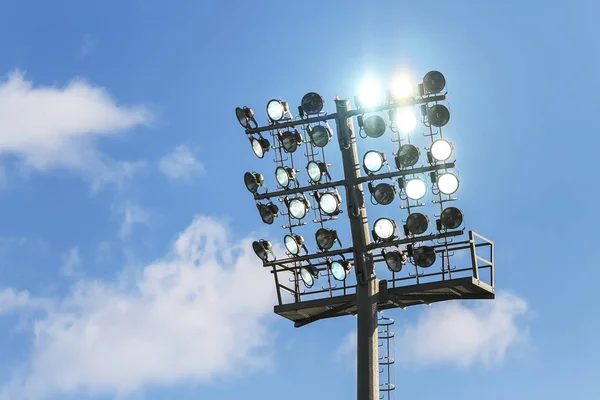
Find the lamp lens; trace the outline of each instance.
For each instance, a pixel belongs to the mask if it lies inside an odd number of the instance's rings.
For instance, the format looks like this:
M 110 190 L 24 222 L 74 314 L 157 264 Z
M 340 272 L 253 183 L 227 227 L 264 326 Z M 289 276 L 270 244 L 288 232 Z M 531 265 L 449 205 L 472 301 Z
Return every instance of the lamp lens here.
M 310 161 L 307 166 L 307 170 L 309 177 L 312 182 L 317 183 L 321 180 L 322 176 L 322 172 L 320 167 L 318 163 L 315 161 Z
M 383 166 L 384 161 L 382 154 L 376 151 L 369 151 L 364 155 L 363 162 L 364 167 L 367 173 L 375 173 L 379 171 Z
M 363 125 L 365 133 L 368 137 L 376 138 L 380 137 L 384 134 L 386 129 L 386 125 L 385 121 L 381 116 L 377 115 L 371 115 L 365 120 Z
M 428 120 L 431 125 L 437 127 L 443 127 L 449 122 L 450 116 L 449 110 L 443 104 L 437 104 L 429 108 L 428 113 Z
M 270 119 L 274 121 L 278 121 L 282 119 L 285 111 L 285 108 L 282 102 L 278 100 L 270 100 L 267 106 L 267 113 Z
M 236 110 L 236 116 L 241 126 L 245 128 L 248 127 L 248 119 L 247 119 L 245 110 L 239 107 L 237 107 Z
M 311 288 L 314 284 L 314 278 L 312 274 L 307 268 L 303 267 L 300 271 L 301 278 L 304 284 L 307 288 Z
M 448 207 L 442 211 L 440 218 L 442 225 L 448 229 L 453 229 L 458 228 L 462 224 L 463 220 L 463 214 L 458 208 L 454 207 Z
M 329 193 L 325 193 L 321 195 L 319 201 L 319 205 L 322 211 L 326 214 L 330 215 L 334 214 L 338 211 L 339 207 L 338 199 L 333 194 Z
M 432 157 L 438 161 L 445 161 L 449 159 L 451 155 L 452 151 L 452 145 L 447 141 L 443 139 L 439 139 L 433 142 L 430 150 Z
M 406 262 L 406 256 L 404 253 L 397 251 L 393 251 L 385 253 L 385 259 L 388 269 L 393 272 L 399 272 L 402 270 L 403 266 Z
M 423 85 L 427 93 L 432 93 L 432 94 L 441 92 L 444 89 L 446 82 L 444 75 L 440 72 L 436 71 L 429 71 L 425 76 L 423 80 Z
M 276 214 L 274 213 L 272 208 L 268 205 L 261 204 L 258 208 L 259 209 L 259 213 L 263 222 L 270 225 L 273 224 Z
M 382 205 L 388 205 L 392 203 L 395 197 L 395 190 L 393 186 L 387 183 L 380 183 L 374 188 L 373 195 L 376 202 Z
M 264 150 L 259 140 L 255 138 L 251 138 L 251 143 L 253 151 L 257 157 L 262 159 L 264 156 Z
M 437 184 L 439 189 L 443 194 L 450 195 L 454 193 L 458 190 L 459 184 L 458 178 L 454 174 L 450 173 L 444 173 L 439 176 L 437 180 Z
M 321 112 L 324 106 L 324 100 L 322 96 L 314 92 L 310 92 L 303 96 L 301 101 L 301 105 L 306 114 L 310 115 L 313 114 L 317 114 Z
M 259 185 L 259 184 L 256 177 L 254 173 L 248 172 L 247 171 L 244 175 L 244 181 L 245 185 L 250 192 L 252 193 L 256 193 L 258 189 Z
M 264 247 L 262 243 L 258 241 L 254 241 L 252 245 L 254 251 L 257 256 L 261 259 L 265 261 L 267 260 L 268 256 L 268 254 Z
M 346 268 L 341 262 L 337 261 L 333 261 L 330 266 L 331 272 L 335 280 L 342 281 L 346 279 L 347 272 Z
M 293 132 L 287 131 L 282 134 L 281 138 L 281 142 L 285 151 L 290 153 L 295 152 L 298 146 L 298 138 Z
M 408 181 L 405 187 L 406 193 L 409 198 L 414 200 L 418 200 L 424 197 L 427 191 L 427 187 L 425 183 L 422 179 L 416 178 Z
M 297 241 L 296 238 L 291 235 L 286 235 L 284 239 L 284 243 L 286 248 L 289 253 L 293 255 L 297 255 L 299 252 L 299 246 Z
M 417 235 L 423 234 L 428 228 L 429 224 L 429 220 L 427 216 L 423 214 L 419 213 L 413 213 L 408 216 L 406 223 L 407 228 L 410 233 Z
M 279 185 L 283 187 L 283 188 L 287 188 L 289 186 L 290 182 L 290 178 L 288 173 L 285 167 L 277 167 L 275 173 L 276 179 Z
M 415 165 L 419 161 L 420 153 L 417 147 L 411 144 L 403 144 L 400 148 L 396 157 L 397 161 L 398 167 L 402 167 L 407 168 Z
M 336 233 L 334 230 L 326 228 L 320 228 L 316 233 L 316 240 L 318 245 L 320 249 L 325 250 L 329 250 L 333 245 L 336 239 Z
M 314 127 L 313 126 L 311 134 L 311 139 L 314 145 L 318 147 L 324 147 L 329 143 L 330 137 L 329 131 L 324 125 L 318 125 Z
M 392 238 L 394 234 L 395 229 L 395 225 L 390 219 L 386 218 L 380 218 L 375 222 L 374 227 L 374 232 L 378 239 L 386 240 Z
M 429 246 L 421 246 L 415 250 L 413 255 L 416 266 L 417 265 L 424 268 L 427 268 L 434 264 L 436 259 L 436 254 L 434 248 Z
M 292 216 L 293 217 L 297 219 L 301 219 L 305 217 L 307 212 L 307 208 L 305 203 L 302 201 L 298 199 L 294 199 L 290 201 L 289 206 L 289 211 Z

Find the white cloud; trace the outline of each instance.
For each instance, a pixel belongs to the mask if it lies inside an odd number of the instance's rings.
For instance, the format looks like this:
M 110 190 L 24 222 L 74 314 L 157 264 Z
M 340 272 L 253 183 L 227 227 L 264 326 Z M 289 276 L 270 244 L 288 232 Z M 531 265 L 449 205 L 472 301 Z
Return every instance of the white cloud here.
M 176 180 L 189 180 L 195 175 L 204 172 L 204 166 L 195 156 L 186 145 L 180 145 L 171 152 L 160 159 L 158 164 L 159 170 L 165 174 L 169 179 Z
M 515 295 L 507 293 L 500 293 L 495 300 L 480 301 L 471 306 L 457 302 L 435 303 L 431 307 L 427 307 L 414 324 L 396 328 L 397 362 L 412 366 L 419 365 L 447 364 L 468 367 L 478 363 L 485 365 L 500 364 L 504 359 L 508 350 L 513 346 L 528 341 L 528 331 L 523 327 L 518 325 L 517 318 L 526 314 L 528 309 L 525 300 Z M 337 361 L 356 363 L 356 332 L 349 332 L 336 351 Z
M 33 83 L 25 79 L 23 72 L 15 71 L 9 75 L 7 80 L 0 84 L 0 154 L 12 154 L 22 158 L 27 168 L 34 170 L 45 170 L 53 168 L 67 168 L 76 169 L 95 181 L 102 182 L 118 180 L 123 173 L 128 173 L 132 169 L 109 159 L 97 151 L 93 140 L 99 137 L 118 134 L 149 122 L 152 115 L 142 106 L 125 107 L 117 105 L 115 101 L 104 89 L 93 86 L 81 79 L 75 79 L 64 87 L 34 87 Z
M 232 243 L 225 228 L 220 221 L 200 216 L 178 237 L 169 256 L 145 267 L 136 274 L 123 274 L 116 282 L 98 281 L 81 281 L 67 297 L 55 301 L 52 310 L 44 313 L 32 326 L 35 338 L 30 360 L 23 373 L 4 385 L 0 391 L 0 400 L 37 400 L 59 395 L 95 394 L 129 394 L 147 385 L 167 385 L 183 382 L 205 382 L 220 378 L 228 379 L 236 374 L 263 367 L 268 360 L 270 336 L 264 321 L 272 313 L 273 295 L 272 281 L 250 249 L 250 239 Z M 19 300 L 13 295 L 6 304 L 27 303 L 34 300 L 29 297 Z
M 122 221 L 120 229 L 118 234 L 119 238 L 123 240 L 130 236 L 132 232 L 134 225 L 139 224 L 146 225 L 149 223 L 150 217 L 147 211 L 146 211 L 141 207 L 137 204 L 132 202 L 126 202 L 118 211 L 122 216 Z
M 81 264 L 81 258 L 77 247 L 73 247 L 67 252 L 62 256 L 62 263 L 60 271 L 62 275 L 69 277 L 74 276 L 80 274 L 79 268 Z

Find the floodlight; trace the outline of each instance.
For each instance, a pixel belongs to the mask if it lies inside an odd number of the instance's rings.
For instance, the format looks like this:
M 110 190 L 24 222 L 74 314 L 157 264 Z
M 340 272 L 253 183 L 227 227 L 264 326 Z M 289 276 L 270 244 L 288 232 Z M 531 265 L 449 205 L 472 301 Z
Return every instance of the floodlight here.
M 435 160 L 442 162 L 448 160 L 452 154 L 453 148 L 452 144 L 448 141 L 444 139 L 438 139 L 433 142 L 430 149 L 430 153 Z
M 434 264 L 436 259 L 436 253 L 433 247 L 429 246 L 421 246 L 413 251 L 413 258 L 416 265 L 425 268 L 427 268 Z
M 373 138 L 377 138 L 382 136 L 385 132 L 386 128 L 386 124 L 384 119 L 378 115 L 370 115 L 363 123 L 363 128 L 366 135 Z
M 376 241 L 383 241 L 392 240 L 395 236 L 396 227 L 396 223 L 392 220 L 388 218 L 380 218 L 375 221 L 372 232 L 373 236 Z
M 413 213 L 408 216 L 406 223 L 406 228 L 408 232 L 414 235 L 419 235 L 424 233 L 428 229 L 429 225 L 429 218 L 425 215 L 421 213 Z
M 417 125 L 418 120 L 413 108 L 398 108 L 395 113 L 394 116 L 395 125 L 400 132 L 407 133 L 414 131 Z
M 411 80 L 404 76 L 400 76 L 393 79 L 390 86 L 390 94 L 394 100 L 399 100 L 409 98 L 413 96 L 414 92 L 414 88 Z
M 310 205 L 306 198 L 302 194 L 301 196 L 290 199 L 286 197 L 285 200 L 289 213 L 292 217 L 297 219 L 301 219 L 305 217 L 310 207 Z
M 264 185 L 264 178 L 262 174 L 255 172 L 246 172 L 244 175 L 244 182 L 247 189 L 252 193 L 257 193 L 259 187 Z
M 414 200 L 418 200 L 424 197 L 427 191 L 427 186 L 424 180 L 420 178 L 412 178 L 406 182 L 405 189 L 407 197 Z
M 360 88 L 359 93 L 359 97 L 361 104 L 367 107 L 373 107 L 381 104 L 382 100 L 382 93 L 380 83 L 376 79 L 372 78 L 366 78 Z
M 455 193 L 458 189 L 459 185 L 459 180 L 454 174 L 450 173 L 444 173 L 439 175 L 437 179 L 437 186 L 441 193 L 448 195 Z
M 273 203 L 263 204 L 259 202 L 257 206 L 259 213 L 263 222 L 270 225 L 274 223 L 274 218 L 278 216 L 279 210 L 277 206 Z
M 300 134 L 297 130 L 292 131 L 286 131 L 282 133 L 278 133 L 279 140 L 285 152 L 291 153 L 295 152 L 300 144 L 302 143 L 302 138 Z
M 447 107 L 441 104 L 436 104 L 429 108 L 427 114 L 429 123 L 433 126 L 438 127 L 442 127 L 446 125 L 449 121 L 450 117 L 450 113 Z
M 458 208 L 454 207 L 448 207 L 442 211 L 440 217 L 440 221 L 443 226 L 447 229 L 456 229 L 462 224 L 463 220 L 463 214 Z
M 308 162 L 307 167 L 307 172 L 310 180 L 314 183 L 319 183 L 323 176 L 327 174 L 327 167 L 325 163 L 318 161 L 312 161 Z
M 428 94 L 432 94 L 439 93 L 445 88 L 446 82 L 444 75 L 440 72 L 436 71 L 430 71 L 424 76 L 423 81 L 423 85 L 424 89 Z
M 270 242 L 265 240 L 261 240 L 257 241 L 253 241 L 252 247 L 255 253 L 261 260 L 266 261 L 268 260 L 268 255 L 270 254 L 274 256 L 273 252 L 272 251 L 272 246 Z
M 281 100 L 273 99 L 268 102 L 267 107 L 267 115 L 271 121 L 277 121 L 281 120 L 285 117 L 286 113 L 289 114 L 289 107 L 287 102 Z
M 300 270 L 300 275 L 302 280 L 304 284 L 307 288 L 311 288 L 314 284 L 314 280 L 319 277 L 319 272 L 317 268 L 311 265 L 303 266 Z
M 295 234 L 289 234 L 284 237 L 284 244 L 287 250 L 290 254 L 295 256 L 299 254 L 301 248 L 304 248 L 305 251 L 307 251 L 304 243 L 304 239 L 301 235 Z
M 394 199 L 396 194 L 396 190 L 394 186 L 388 183 L 380 183 L 375 186 L 370 182 L 368 184 L 369 191 L 373 197 L 376 203 L 383 205 L 388 205 L 392 203 Z
M 381 152 L 371 150 L 366 152 L 363 158 L 363 168 L 367 174 L 372 174 L 378 172 L 383 166 L 386 160 L 385 154 Z
M 279 185 L 284 188 L 288 188 L 291 181 L 295 181 L 296 177 L 296 172 L 293 168 L 278 166 L 275 172 L 276 179 Z
M 317 125 L 312 127 L 308 126 L 307 129 L 311 142 L 317 147 L 324 147 L 328 144 L 332 137 L 332 132 L 327 126 L 323 125 Z
M 324 100 L 322 96 L 315 92 L 310 92 L 303 96 L 301 102 L 301 106 L 304 111 L 307 115 L 319 114 L 322 110 L 324 106 Z
M 344 281 L 351 269 L 351 265 L 348 261 L 344 260 L 334 260 L 336 261 L 327 260 L 327 263 L 332 275 L 333 275 L 334 279 L 340 281 Z
M 332 247 L 336 240 L 339 241 L 337 233 L 335 230 L 328 228 L 319 228 L 315 234 L 315 238 L 318 246 L 320 250 L 324 251 L 328 250 Z
M 341 200 L 340 195 L 336 192 L 327 192 L 323 193 L 315 192 L 315 197 L 319 205 L 320 210 L 324 213 L 330 216 L 336 215 L 340 213 L 340 208 Z
M 254 113 L 252 109 L 247 107 L 236 107 L 236 110 L 235 110 L 238 121 L 242 127 L 246 128 L 250 128 L 250 121 L 252 121 L 257 125 L 255 120 L 254 117 Z
M 398 152 L 395 157 L 396 168 L 401 169 L 411 167 L 415 165 L 419 161 L 420 153 L 419 149 L 415 146 L 411 144 L 405 144 L 400 147 Z
M 264 153 L 268 151 L 270 147 L 270 143 L 269 143 L 268 139 L 264 138 L 262 136 L 257 138 L 253 137 L 249 139 L 251 143 L 252 149 L 254 153 L 257 157 L 262 159 L 264 157 Z
M 386 249 L 382 249 L 382 254 L 389 270 L 396 273 L 400 272 L 407 260 L 406 254 L 400 250 L 394 251 L 387 251 Z

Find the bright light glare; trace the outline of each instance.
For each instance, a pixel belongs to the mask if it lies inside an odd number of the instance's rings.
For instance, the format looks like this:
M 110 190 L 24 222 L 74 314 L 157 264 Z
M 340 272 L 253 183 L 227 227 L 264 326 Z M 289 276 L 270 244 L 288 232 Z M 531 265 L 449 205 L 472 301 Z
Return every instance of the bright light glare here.
M 424 197 L 426 193 L 427 189 L 425 182 L 421 179 L 412 179 L 407 182 L 405 187 L 406 193 L 408 197 L 414 200 L 418 200 Z
M 444 173 L 439 176 L 437 180 L 437 184 L 439 189 L 443 194 L 450 195 L 456 192 L 458 188 L 459 184 L 458 178 L 454 174 L 450 173 Z
M 283 105 L 280 101 L 274 100 L 272 100 L 268 103 L 267 108 L 267 113 L 270 119 L 274 121 L 277 121 L 282 119 L 285 111 L 285 109 Z
M 414 91 L 414 87 L 411 81 L 408 77 L 404 76 L 398 76 L 392 80 L 390 89 L 393 98 L 397 100 L 412 97 Z
M 382 168 L 383 164 L 383 158 L 380 152 L 374 151 L 368 151 L 364 156 L 363 160 L 364 168 L 369 172 L 373 173 L 378 172 Z
M 383 99 L 381 87 L 380 83 L 374 78 L 366 78 L 363 82 L 360 88 L 359 93 L 359 98 L 361 102 L 364 107 L 373 107 L 381 104 Z
M 412 108 L 399 108 L 396 112 L 395 118 L 395 122 L 398 129 L 402 132 L 407 133 L 412 132 L 416 128 L 418 121 L 416 114 Z
M 445 161 L 449 159 L 451 155 L 452 151 L 452 145 L 447 141 L 443 139 L 439 139 L 433 142 L 430 150 L 432 157 L 438 161 Z
M 383 240 L 389 239 L 393 237 L 395 229 L 394 224 L 390 219 L 385 218 L 381 218 L 375 222 L 374 227 L 374 232 L 377 237 Z

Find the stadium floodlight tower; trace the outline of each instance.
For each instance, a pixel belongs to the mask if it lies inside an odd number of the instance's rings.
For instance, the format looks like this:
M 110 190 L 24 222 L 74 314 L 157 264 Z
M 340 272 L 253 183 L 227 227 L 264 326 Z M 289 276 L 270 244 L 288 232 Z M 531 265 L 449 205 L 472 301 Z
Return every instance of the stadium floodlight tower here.
M 324 111 L 325 100 L 318 93 L 310 92 L 303 97 L 295 118 L 287 102 L 279 99 L 271 99 L 266 106 L 268 124 L 259 127 L 252 108 L 237 107 L 236 117 L 244 129 L 256 156 L 262 159 L 269 150 L 274 152 L 276 191 L 267 191 L 266 175 L 252 171 L 244 174 L 244 183 L 253 196 L 263 223 L 271 224 L 278 218 L 284 218 L 285 235 L 282 240 L 287 256 L 276 260 L 271 241 L 261 239 L 253 242 L 253 250 L 274 276 L 278 303 L 274 308 L 275 313 L 292 321 L 297 328 L 321 319 L 349 315 L 357 315 L 357 399 L 362 400 L 378 400 L 380 390 L 390 392 L 395 387 L 388 382 L 379 383 L 378 348 L 378 311 L 451 300 L 494 299 L 494 243 L 471 230 L 464 236 L 463 211 L 451 205 L 460 184 L 452 157 L 455 149 L 444 131 L 451 115 L 445 101 L 446 78 L 439 72 L 432 71 L 427 73 L 415 91 L 411 82 L 405 79 L 395 79 L 385 99 L 378 102 L 356 98 L 354 110 L 348 100 L 335 99 L 336 112 L 329 114 Z M 383 151 L 368 150 L 360 159 L 356 143 L 357 135 L 367 141 L 382 137 L 387 132 L 397 147 L 391 168 Z M 399 203 L 402 223 L 391 217 L 379 217 L 371 227 L 368 220 L 363 182 L 367 184 L 373 208 Z M 341 170 L 331 170 L 325 158 L 325 148 L 334 137 L 330 124 L 334 122 L 343 165 Z M 299 233 L 308 228 L 306 220 L 311 212 L 315 215 L 312 222 L 318 225 L 306 238 Z M 343 248 L 341 240 L 351 237 L 351 246 Z M 453 257 L 460 251 L 468 252 L 471 257 Z M 346 222 L 349 231 L 333 229 Z M 335 181 L 331 175 L 341 172 L 344 178 Z M 345 206 L 340 192 L 344 188 Z M 361 176 L 361 166 L 367 175 Z M 416 133 L 420 126 L 423 134 Z M 355 119 L 359 129 L 355 131 Z

